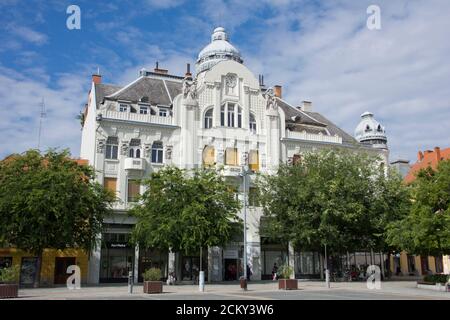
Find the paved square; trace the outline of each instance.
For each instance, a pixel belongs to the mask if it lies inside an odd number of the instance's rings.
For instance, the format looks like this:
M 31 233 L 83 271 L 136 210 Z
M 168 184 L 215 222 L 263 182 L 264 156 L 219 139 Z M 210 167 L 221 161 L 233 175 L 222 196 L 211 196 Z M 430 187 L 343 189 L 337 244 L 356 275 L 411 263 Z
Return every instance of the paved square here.
M 54 288 L 23 289 L 19 290 L 19 299 L 28 300 L 143 300 L 264 300 L 450 300 L 450 292 L 440 292 L 416 288 L 416 282 L 408 281 L 383 282 L 381 290 L 368 290 L 364 282 L 338 283 L 331 283 L 331 289 L 326 288 L 324 282 L 316 281 L 299 281 L 299 290 L 291 291 L 278 290 L 277 282 L 249 282 L 248 291 L 243 292 L 238 283 L 216 284 L 207 284 L 204 292 L 199 292 L 198 286 L 188 285 L 164 286 L 162 294 L 144 294 L 142 285 L 134 285 L 133 294 L 128 294 L 128 289 L 126 285 L 106 285 L 91 287 L 83 287 L 78 290 L 70 290 L 64 287 Z

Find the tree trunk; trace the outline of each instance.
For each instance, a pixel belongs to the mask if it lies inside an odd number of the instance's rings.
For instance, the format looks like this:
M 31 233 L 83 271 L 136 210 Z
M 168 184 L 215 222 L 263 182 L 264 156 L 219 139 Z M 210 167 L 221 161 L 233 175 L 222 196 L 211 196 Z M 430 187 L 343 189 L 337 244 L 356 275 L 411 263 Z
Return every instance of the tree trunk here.
M 40 285 L 41 278 L 42 262 L 43 250 L 41 250 L 37 255 L 37 264 L 36 275 L 34 281 L 33 287 L 37 289 Z

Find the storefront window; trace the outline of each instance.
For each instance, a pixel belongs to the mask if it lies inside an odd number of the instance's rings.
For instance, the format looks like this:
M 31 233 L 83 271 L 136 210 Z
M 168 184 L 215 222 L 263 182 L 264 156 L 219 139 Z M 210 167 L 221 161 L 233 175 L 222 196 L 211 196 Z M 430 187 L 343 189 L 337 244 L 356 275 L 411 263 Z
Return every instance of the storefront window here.
M 151 268 L 157 268 L 161 269 L 161 274 L 164 279 L 168 276 L 168 251 L 163 251 L 156 249 L 148 249 L 146 250 L 142 249 L 139 253 L 139 269 L 138 267 L 139 273 L 139 282 L 143 281 L 142 274 L 147 270 Z
M 12 265 L 12 257 L 0 257 L 0 269 L 7 268 L 11 267 Z
M 134 249 L 129 242 L 129 233 L 105 233 L 103 236 L 103 242 L 101 255 L 101 259 L 100 282 L 126 282 L 128 278 L 128 272 L 133 271 L 134 259 Z
M 316 252 L 300 252 L 296 253 L 295 260 L 295 266 L 296 268 L 295 273 L 302 277 L 310 277 L 320 275 L 320 263 L 319 254 Z
M 34 284 L 37 273 L 37 268 L 38 258 L 36 257 L 23 257 L 21 262 L 20 279 L 20 284 L 23 285 L 30 285 Z

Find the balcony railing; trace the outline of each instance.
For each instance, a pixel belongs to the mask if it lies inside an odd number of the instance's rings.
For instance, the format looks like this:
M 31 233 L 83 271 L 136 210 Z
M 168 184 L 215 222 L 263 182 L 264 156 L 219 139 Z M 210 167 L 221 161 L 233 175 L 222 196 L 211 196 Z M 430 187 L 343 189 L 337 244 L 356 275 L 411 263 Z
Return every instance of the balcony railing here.
M 141 170 L 141 171 L 145 170 L 145 166 L 146 160 L 141 158 L 126 158 L 124 162 L 124 169 L 127 170 Z
M 156 115 L 144 114 L 125 112 L 109 111 L 105 111 L 103 117 L 109 119 L 121 120 L 130 121 L 159 124 L 168 125 L 173 125 L 172 120 L 173 118 L 169 116 L 165 117 L 157 116 Z
M 316 134 L 308 133 L 304 131 L 302 132 L 298 132 L 286 130 L 286 137 L 292 139 L 293 139 L 322 142 L 333 143 L 342 144 L 342 137 L 335 135 L 336 136 L 331 136 L 320 134 Z

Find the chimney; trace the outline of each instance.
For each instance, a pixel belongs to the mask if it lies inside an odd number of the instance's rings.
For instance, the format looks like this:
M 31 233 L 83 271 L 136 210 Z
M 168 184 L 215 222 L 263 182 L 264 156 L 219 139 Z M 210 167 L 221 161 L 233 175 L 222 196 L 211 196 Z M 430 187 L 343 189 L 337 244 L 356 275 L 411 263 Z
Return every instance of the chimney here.
M 278 85 L 275 85 L 274 88 L 274 95 L 279 98 L 281 99 L 282 97 L 282 86 Z
M 190 63 L 187 63 L 187 69 L 185 74 L 185 78 L 192 78 L 192 74 L 190 70 Z
M 96 84 L 101 84 L 102 82 L 102 76 L 98 74 L 94 74 L 93 76 L 92 74 L 92 82 Z
M 164 69 L 160 69 L 159 66 L 159 62 L 156 62 L 156 66 L 154 70 L 155 73 L 162 74 L 168 74 L 168 70 Z
M 439 163 L 441 160 L 441 156 L 440 147 L 435 147 L 434 150 L 436 157 L 437 162 Z
M 308 101 L 302 101 L 300 108 L 303 111 L 307 112 L 311 112 L 313 111 L 312 108 L 312 102 Z
M 418 162 L 422 161 L 424 157 L 423 153 L 420 151 L 418 153 Z

